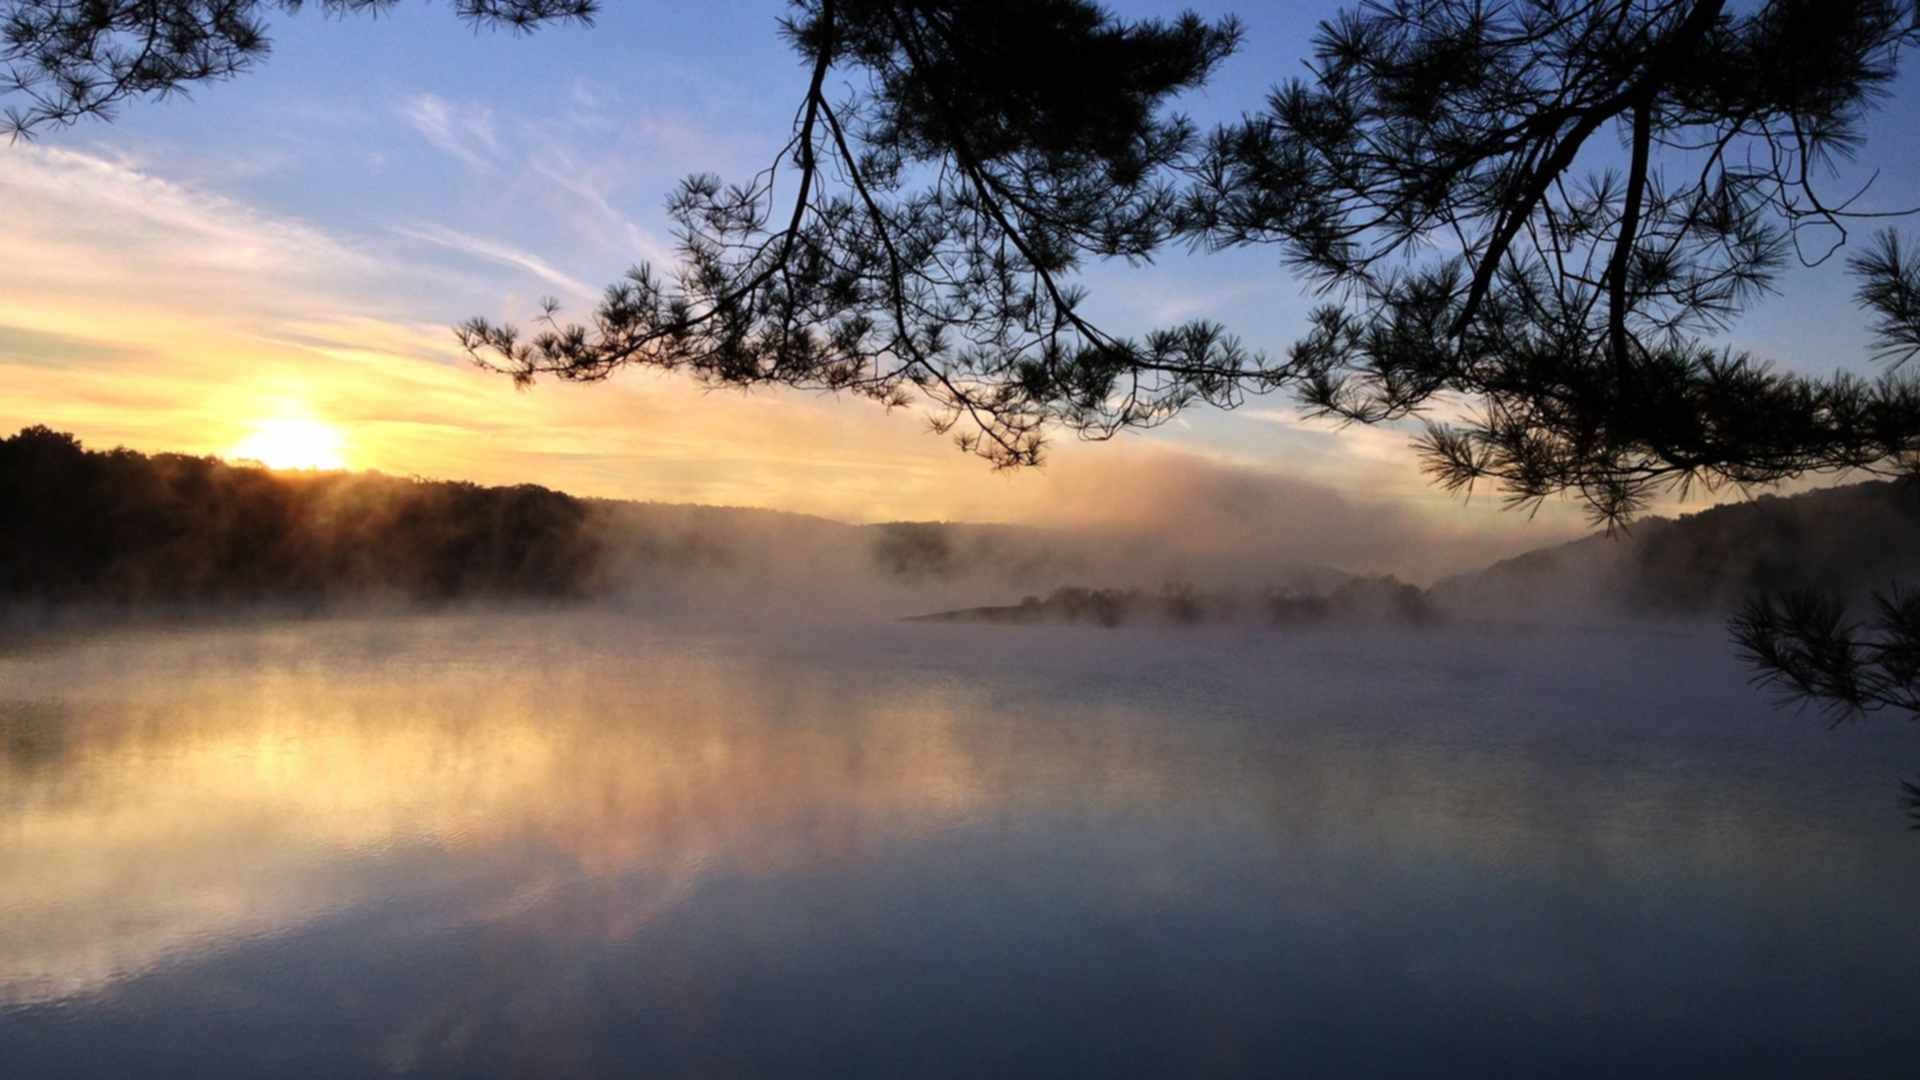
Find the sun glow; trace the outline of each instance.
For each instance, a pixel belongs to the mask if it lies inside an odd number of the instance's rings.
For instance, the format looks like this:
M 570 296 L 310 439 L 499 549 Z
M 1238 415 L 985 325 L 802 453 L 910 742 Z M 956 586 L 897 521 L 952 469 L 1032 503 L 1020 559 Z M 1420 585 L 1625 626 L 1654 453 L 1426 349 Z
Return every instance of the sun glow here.
M 226 456 L 231 459 L 256 461 L 271 468 L 333 470 L 347 467 L 344 436 L 338 429 L 319 421 L 301 418 L 278 418 L 259 421 L 249 435 L 233 447 Z

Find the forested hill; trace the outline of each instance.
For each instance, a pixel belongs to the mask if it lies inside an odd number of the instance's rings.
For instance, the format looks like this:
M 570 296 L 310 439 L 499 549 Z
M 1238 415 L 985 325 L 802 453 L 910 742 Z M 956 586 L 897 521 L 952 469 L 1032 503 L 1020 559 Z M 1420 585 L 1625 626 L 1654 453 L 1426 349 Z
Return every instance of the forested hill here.
M 1480 571 L 1443 580 L 1430 589 L 1431 597 L 1450 610 L 1500 612 L 1722 615 L 1755 591 L 1811 589 L 1847 597 L 1860 597 L 1899 581 L 1920 582 L 1920 481 L 1871 481 L 1788 496 L 1761 495 L 1753 500 L 1725 504 L 1673 520 L 1654 518 L 1635 523 L 1624 535 L 1592 537 L 1505 560 Z
M 901 615 L 986 602 L 1088 581 L 1148 591 L 1183 578 L 1121 544 L 1021 527 L 907 522 L 863 526 L 775 511 L 578 498 L 532 485 L 501 487 L 342 472 L 280 472 L 188 455 L 88 450 L 73 436 L 36 426 L 0 441 L 0 607 L 380 600 L 414 604 L 470 599 L 574 600 L 629 596 L 654 604 L 760 603 L 774 597 L 844 599 L 857 590 L 893 589 Z M 1753 590 L 1807 587 L 1856 596 L 1899 580 L 1920 581 L 1920 483 L 1875 482 L 1720 506 L 1676 520 L 1648 519 L 1620 538 L 1598 536 L 1525 555 L 1437 583 L 1427 596 L 1440 610 L 1472 615 L 1723 614 Z M 1208 585 L 1323 596 L 1349 579 L 1336 570 L 1279 562 L 1232 569 L 1229 580 Z
M 0 440 L 0 604 L 25 605 L 379 599 L 409 603 L 508 598 L 573 600 L 639 590 L 650 595 L 715 587 L 766 591 L 843 583 L 851 577 L 922 584 L 981 574 L 995 580 L 1047 584 L 1073 568 L 1032 530 L 1001 526 L 855 525 L 776 511 L 583 499 L 532 485 L 497 487 L 346 472 L 285 472 L 178 454 L 88 450 L 73 436 L 37 426 Z

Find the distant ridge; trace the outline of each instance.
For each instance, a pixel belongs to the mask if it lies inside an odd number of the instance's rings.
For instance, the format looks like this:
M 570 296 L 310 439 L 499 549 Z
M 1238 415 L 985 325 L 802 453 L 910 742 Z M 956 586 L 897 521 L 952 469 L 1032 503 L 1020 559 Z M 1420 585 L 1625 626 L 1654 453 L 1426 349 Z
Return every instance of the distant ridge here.
M 1531 552 L 1435 583 L 1429 595 L 1447 609 L 1468 613 L 1586 611 L 1611 614 L 1719 615 L 1758 591 L 1809 589 L 1855 598 L 1899 580 L 1920 580 L 1920 481 L 1896 480 L 1858 483 L 1785 496 L 1765 495 L 1672 519 L 1646 518 L 1618 536 L 1598 535 Z

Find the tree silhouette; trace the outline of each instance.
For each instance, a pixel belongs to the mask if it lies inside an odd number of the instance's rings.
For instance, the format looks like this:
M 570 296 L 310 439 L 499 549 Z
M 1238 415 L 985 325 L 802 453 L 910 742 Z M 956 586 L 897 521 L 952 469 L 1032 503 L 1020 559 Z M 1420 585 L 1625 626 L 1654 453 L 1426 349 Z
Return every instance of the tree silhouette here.
M 1234 22 L 1124 22 L 1085 0 L 1022 4 L 804 0 L 783 26 L 813 74 L 781 159 L 744 186 L 693 176 L 671 200 L 683 264 L 670 276 L 637 267 L 584 323 L 563 323 L 550 306 L 533 334 L 475 319 L 460 334 L 476 361 L 526 382 L 542 375 L 596 381 L 631 363 L 688 371 L 709 383 L 849 389 L 897 406 L 917 395 L 933 405 L 935 426 L 1001 466 L 1035 463 L 1050 426 L 1097 438 L 1162 422 L 1193 402 L 1232 406 L 1249 393 L 1291 388 L 1321 414 L 1370 423 L 1466 404 L 1470 420 L 1428 426 L 1420 447 L 1438 480 L 1457 489 L 1488 480 L 1521 504 L 1570 491 L 1610 525 L 1632 515 L 1664 484 L 1768 483 L 1823 469 L 1907 469 L 1920 449 L 1920 391 L 1898 368 L 1920 345 L 1920 271 L 1891 233 L 1850 261 L 1890 362 L 1881 379 L 1796 377 L 1701 342 L 1768 287 L 1786 258 L 1827 259 L 1865 212 L 1815 185 L 1825 166 L 1859 149 L 1858 126 L 1920 34 L 1911 0 L 1773 0 L 1736 15 L 1714 0 L 1553 0 L 1492 6 L 1472 0 L 1366 3 L 1321 26 L 1310 76 L 1275 89 L 1265 109 L 1200 141 L 1164 100 L 1201 80 L 1239 41 Z M 1288 263 L 1340 294 L 1282 360 L 1250 352 L 1218 325 L 1200 321 L 1123 339 L 1090 323 L 1070 274 L 1087 258 L 1145 259 L 1176 245 L 1279 245 Z
M 1096 437 L 1160 423 L 1194 400 L 1231 404 L 1245 385 L 1266 387 L 1270 367 L 1214 325 L 1198 321 L 1127 340 L 1090 322 L 1071 274 L 1088 257 L 1144 259 L 1174 240 L 1179 218 L 1178 168 L 1196 149 L 1193 125 L 1163 108 L 1172 94 L 1198 85 L 1239 42 L 1239 25 L 1184 17 L 1125 23 L 1086 0 L 982 0 L 931 2 L 808 0 L 781 27 L 812 71 L 790 138 L 772 167 L 739 186 L 705 175 L 688 178 L 670 201 L 682 264 L 669 275 L 641 265 L 609 290 L 588 324 L 559 322 L 550 305 L 534 335 L 476 318 L 459 331 L 474 359 L 525 384 L 541 374 L 591 382 L 632 364 L 684 371 L 714 385 L 774 384 L 855 392 L 894 406 L 918 397 L 932 405 L 934 426 L 1000 466 L 1037 464 L 1049 425 Z
M 1900 52 L 1920 39 L 1911 2 L 1772 0 L 1735 15 L 1719 0 L 1618 0 L 1487 5 L 1469 0 L 1369 3 L 1321 26 L 1311 76 L 1275 89 L 1265 111 L 1215 135 L 1190 202 L 1192 225 L 1213 245 L 1277 243 L 1291 264 L 1346 300 L 1321 308 L 1291 357 L 1306 400 L 1323 413 L 1366 422 L 1409 416 L 1450 395 L 1474 410 L 1466 422 L 1429 424 L 1420 445 L 1429 468 L 1450 489 L 1489 480 L 1520 504 L 1569 491 L 1610 525 L 1641 509 L 1652 491 L 1673 484 L 1764 484 L 1823 469 L 1909 469 L 1920 446 L 1920 390 L 1897 370 L 1920 346 L 1920 271 L 1890 232 L 1851 263 L 1890 365 L 1881 380 L 1796 378 L 1701 341 L 1767 288 L 1788 256 L 1819 263 L 1843 244 L 1863 192 L 1823 193 L 1814 180 L 1859 147 L 1858 124 L 1895 74 Z
M 1756 671 L 1754 683 L 1777 690 L 1783 702 L 1813 706 L 1825 713 L 1833 724 L 1889 709 L 1920 718 L 1920 594 L 1899 587 L 1873 597 L 1873 614 L 1855 619 L 1845 604 L 1829 595 L 1803 591 L 1753 597 L 1731 621 L 1731 629 L 1745 659 Z M 1920 782 L 1903 782 L 1903 800 L 1914 829 L 1920 830 Z

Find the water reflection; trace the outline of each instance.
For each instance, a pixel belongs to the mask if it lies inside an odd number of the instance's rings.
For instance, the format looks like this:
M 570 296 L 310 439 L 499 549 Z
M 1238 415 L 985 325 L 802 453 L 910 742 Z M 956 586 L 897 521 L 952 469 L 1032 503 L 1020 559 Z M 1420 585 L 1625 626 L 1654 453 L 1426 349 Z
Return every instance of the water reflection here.
M 30 701 L 8 707 L 5 815 L 9 841 L 0 857 L 0 995 L 15 1002 L 83 992 L 150 966 L 168 954 L 281 931 L 326 914 L 406 891 L 421 859 L 524 866 L 512 895 L 490 898 L 485 910 L 446 913 L 452 922 L 526 908 L 558 881 L 647 870 L 662 879 L 650 903 L 669 902 L 692 876 L 717 863 L 764 873 L 858 858 L 864 847 L 960 818 L 983 797 L 966 758 L 952 743 L 951 718 L 968 710 L 950 689 L 931 688 L 902 700 L 848 700 L 817 680 L 757 680 L 716 659 L 656 652 L 645 657 L 645 686 L 589 668 L 480 674 L 426 663 L 191 670 L 161 686 L 146 661 L 142 677 L 94 688 L 83 707 Z M 630 935 L 645 910 L 632 910 L 608 935 Z
M 1391 641 L 1172 643 L 1109 634 L 1020 642 L 956 631 L 902 643 L 876 631 L 831 640 L 654 633 L 605 619 L 422 620 L 107 638 L 0 660 L 0 1057 L 36 1074 L 146 1068 L 241 1075 L 377 1072 L 540 1074 L 1151 1069 L 1428 1071 L 1441 1051 L 1467 1066 L 1617 1064 L 1682 1038 L 1714 1066 L 1777 1067 L 1785 1045 L 1826 1066 L 1877 1064 L 1902 1050 L 1895 989 L 1920 952 L 1902 908 L 1920 879 L 1877 764 L 1889 751 L 1758 716 L 1710 642 L 1618 642 L 1615 663 L 1663 665 L 1673 684 L 1625 684 L 1584 645 L 1448 645 L 1411 660 Z

